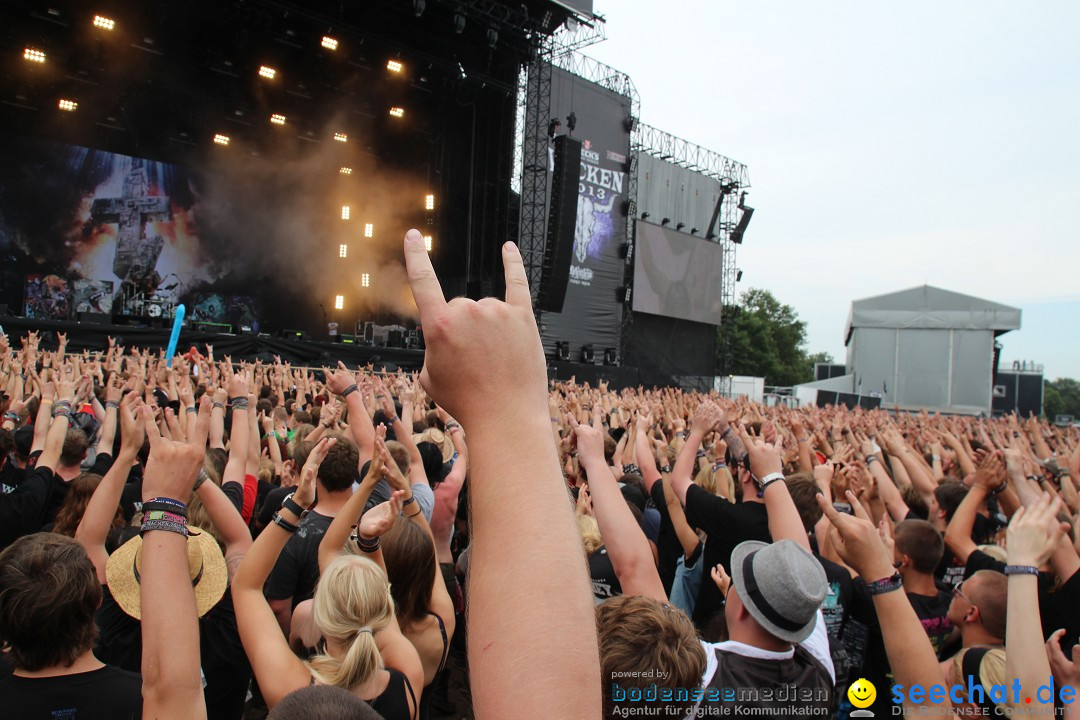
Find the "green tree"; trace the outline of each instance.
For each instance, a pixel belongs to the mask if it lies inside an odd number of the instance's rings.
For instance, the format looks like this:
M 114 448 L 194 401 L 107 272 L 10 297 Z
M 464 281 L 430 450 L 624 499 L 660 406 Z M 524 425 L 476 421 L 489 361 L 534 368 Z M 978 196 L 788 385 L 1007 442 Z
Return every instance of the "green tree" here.
M 764 377 L 767 385 L 787 386 L 813 380 L 813 362 L 831 361 L 831 357 L 824 353 L 808 354 L 805 348 L 806 325 L 791 306 L 782 303 L 768 290 L 750 289 L 742 295 L 740 304 L 734 308 L 728 307 L 725 311 L 732 324 L 728 367 L 731 374 Z
M 1080 381 L 1069 378 L 1060 378 L 1052 381 L 1046 381 L 1044 387 L 1044 412 L 1047 418 L 1052 421 L 1057 415 L 1064 414 L 1080 417 Z

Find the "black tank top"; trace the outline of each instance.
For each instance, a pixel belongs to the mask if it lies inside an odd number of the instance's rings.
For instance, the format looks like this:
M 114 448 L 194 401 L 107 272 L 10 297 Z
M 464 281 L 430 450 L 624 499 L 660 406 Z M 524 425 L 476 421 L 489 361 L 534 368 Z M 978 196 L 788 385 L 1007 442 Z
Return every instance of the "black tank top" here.
M 386 689 L 373 700 L 368 701 L 369 705 L 386 720 L 413 720 L 413 709 L 416 705 L 416 698 L 410 682 L 405 674 L 393 668 L 386 668 L 390 674 L 390 679 Z

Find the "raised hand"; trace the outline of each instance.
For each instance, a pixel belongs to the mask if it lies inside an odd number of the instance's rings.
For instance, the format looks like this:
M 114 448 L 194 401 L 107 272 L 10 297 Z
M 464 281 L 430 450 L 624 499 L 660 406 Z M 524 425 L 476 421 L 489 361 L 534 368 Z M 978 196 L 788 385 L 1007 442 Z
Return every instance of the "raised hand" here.
M 369 539 L 381 536 L 390 530 L 401 513 L 404 491 L 393 491 L 391 499 L 373 507 L 362 515 L 358 527 L 358 534 L 362 537 Z
M 460 421 L 467 430 L 480 423 L 494 398 L 516 398 L 513 409 L 547 426 L 546 365 L 532 309 L 531 298 L 522 258 L 516 246 L 507 242 L 502 249 L 506 289 L 506 302 L 487 297 L 479 301 L 457 298 L 447 303 L 419 231 L 409 230 L 404 245 L 409 280 L 425 332 L 427 350 L 420 378 L 422 386 L 433 399 Z
M 854 494 L 849 491 L 845 495 L 856 516 L 840 513 L 821 495 L 817 496 L 818 504 L 835 529 L 834 546 L 844 562 L 853 568 L 869 583 L 892 576 L 894 570 L 892 557 L 887 551 L 878 530 L 870 519 L 865 509 Z
M 1006 546 L 1009 564 L 1039 567 L 1049 560 L 1068 527 L 1057 520 L 1057 515 L 1063 505 L 1060 497 L 1055 497 L 1052 502 L 1049 494 L 1044 493 L 1032 507 L 1020 507 L 1012 517 L 1006 532 Z
M 294 496 L 294 500 L 301 508 L 309 508 L 315 500 L 315 482 L 319 468 L 330 450 L 337 442 L 337 438 L 323 438 L 310 452 L 300 474 L 300 478 Z
M 144 428 L 150 443 L 150 452 L 144 475 L 142 491 L 144 501 L 159 497 L 171 498 L 185 503 L 190 496 L 202 462 L 202 453 L 190 444 L 164 439 L 160 433 L 152 411 L 149 407 L 142 407 L 141 414 Z

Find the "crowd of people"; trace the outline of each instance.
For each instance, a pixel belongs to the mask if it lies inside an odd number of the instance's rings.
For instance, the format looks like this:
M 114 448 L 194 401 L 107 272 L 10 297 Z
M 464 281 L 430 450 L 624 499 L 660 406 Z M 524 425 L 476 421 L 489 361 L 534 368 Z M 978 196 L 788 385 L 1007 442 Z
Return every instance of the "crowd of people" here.
M 611 388 L 572 381 L 549 383 L 520 253 L 505 246 L 506 300 L 446 300 L 418 232 L 407 233 L 404 247 L 409 279 L 425 331 L 426 359 L 420 375 L 217 358 L 210 347 L 176 356 L 112 343 L 69 351 L 65 336 L 0 337 L 0 704 L 9 718 L 319 718 L 543 718 L 765 716 L 865 717 L 898 714 L 1056 714 L 1080 719 L 1074 700 L 1080 677 L 1079 432 L 1032 418 L 980 419 L 853 409 L 772 407 L 674 388 Z

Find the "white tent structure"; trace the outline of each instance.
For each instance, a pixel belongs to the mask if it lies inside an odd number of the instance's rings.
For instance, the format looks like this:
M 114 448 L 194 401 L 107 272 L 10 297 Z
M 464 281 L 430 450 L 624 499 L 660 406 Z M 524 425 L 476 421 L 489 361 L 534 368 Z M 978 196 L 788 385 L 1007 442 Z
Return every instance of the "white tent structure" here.
M 1021 326 L 1021 311 L 1016 308 L 925 285 L 920 287 L 853 301 L 845 330 L 846 366 L 853 384 L 852 391 L 859 395 L 880 394 L 883 406 L 901 409 L 924 409 L 960 413 L 989 413 L 991 409 L 995 337 Z

